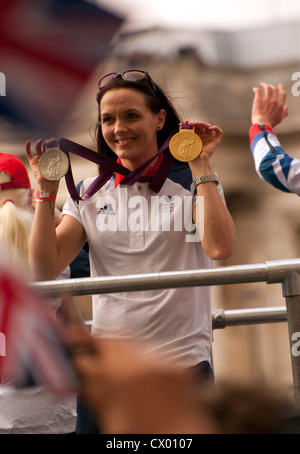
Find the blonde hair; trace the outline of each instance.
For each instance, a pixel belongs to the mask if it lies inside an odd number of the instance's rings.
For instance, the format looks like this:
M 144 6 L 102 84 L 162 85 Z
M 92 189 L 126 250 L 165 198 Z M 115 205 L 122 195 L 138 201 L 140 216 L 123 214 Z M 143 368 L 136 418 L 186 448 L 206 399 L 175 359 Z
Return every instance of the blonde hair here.
M 28 256 L 28 251 L 29 239 L 32 226 L 34 211 L 32 204 L 32 198 L 31 189 L 27 188 L 20 188 L 18 189 L 8 189 L 0 192 L 0 238 L 1 250 L 4 250 L 5 258 L 5 262 L 16 271 L 22 273 L 24 276 L 29 277 Z M 4 177 L 0 174 L 0 182 L 3 182 Z

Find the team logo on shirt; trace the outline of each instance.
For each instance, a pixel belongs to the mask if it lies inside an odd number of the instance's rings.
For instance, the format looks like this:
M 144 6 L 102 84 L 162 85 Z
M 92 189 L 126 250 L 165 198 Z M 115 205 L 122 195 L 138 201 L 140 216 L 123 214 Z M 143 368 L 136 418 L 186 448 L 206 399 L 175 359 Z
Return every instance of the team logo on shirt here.
M 116 215 L 116 213 L 113 208 L 111 203 L 107 203 L 102 206 L 104 207 L 100 207 L 100 208 L 97 212 L 97 214 L 110 215 Z
M 175 204 L 173 196 L 169 195 L 168 195 L 164 197 L 164 201 L 161 206 L 162 206 L 162 211 L 166 212 L 170 212 L 174 211 L 174 204 Z

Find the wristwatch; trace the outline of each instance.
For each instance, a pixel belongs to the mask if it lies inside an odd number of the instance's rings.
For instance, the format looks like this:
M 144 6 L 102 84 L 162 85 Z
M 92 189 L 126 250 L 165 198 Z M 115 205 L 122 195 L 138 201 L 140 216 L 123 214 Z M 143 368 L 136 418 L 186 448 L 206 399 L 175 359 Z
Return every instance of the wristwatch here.
M 214 182 L 217 184 L 219 183 L 219 179 L 217 174 L 215 173 L 211 173 L 213 174 L 198 177 L 193 180 L 193 183 L 195 187 L 199 185 L 200 184 L 210 182 Z

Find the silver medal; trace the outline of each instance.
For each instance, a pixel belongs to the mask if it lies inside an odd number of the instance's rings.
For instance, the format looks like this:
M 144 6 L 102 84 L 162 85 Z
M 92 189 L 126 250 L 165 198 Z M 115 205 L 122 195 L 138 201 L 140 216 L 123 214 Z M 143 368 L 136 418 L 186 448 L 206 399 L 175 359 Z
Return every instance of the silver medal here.
M 65 176 L 68 171 L 69 167 L 69 161 L 67 155 L 63 152 L 57 148 L 53 148 L 48 150 L 40 157 L 39 164 L 39 170 L 42 176 L 46 179 L 51 181 L 56 180 L 60 180 L 64 176 Z

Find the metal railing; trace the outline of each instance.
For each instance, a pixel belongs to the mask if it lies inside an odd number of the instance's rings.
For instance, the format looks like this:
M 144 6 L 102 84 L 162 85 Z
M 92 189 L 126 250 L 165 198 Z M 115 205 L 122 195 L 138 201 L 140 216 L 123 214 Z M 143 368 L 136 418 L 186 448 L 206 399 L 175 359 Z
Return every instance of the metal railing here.
M 226 328 L 226 326 L 287 321 L 288 325 L 295 400 L 300 404 L 300 357 L 293 347 L 295 340 L 295 333 L 299 333 L 300 339 L 300 259 L 269 261 L 259 264 L 222 267 L 205 270 L 189 270 L 185 271 L 127 275 L 121 276 L 73 279 L 37 282 L 32 285 L 49 297 L 57 297 L 67 292 L 73 296 L 129 291 L 148 290 L 163 288 L 170 288 L 235 284 L 255 282 L 265 282 L 269 284 L 278 283 L 282 285 L 282 292 L 287 306 L 272 308 L 263 308 L 227 311 L 217 310 L 213 312 L 212 324 L 214 329 Z
M 277 307 L 253 308 L 245 309 L 225 310 L 221 309 L 217 309 L 213 311 L 212 316 L 212 325 L 213 329 L 223 329 L 230 326 L 250 325 L 285 322 L 287 321 L 287 312 L 285 306 L 279 306 Z

